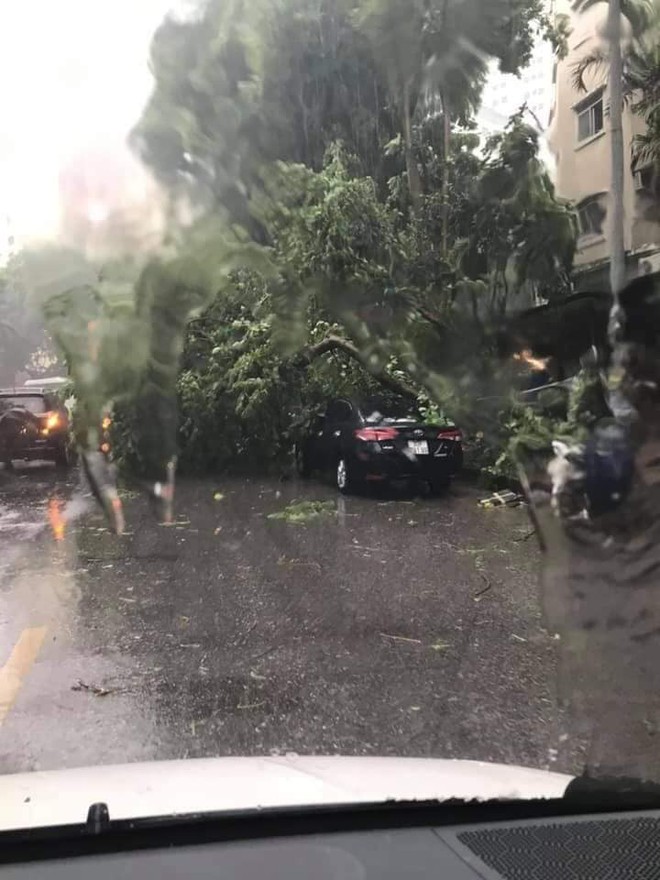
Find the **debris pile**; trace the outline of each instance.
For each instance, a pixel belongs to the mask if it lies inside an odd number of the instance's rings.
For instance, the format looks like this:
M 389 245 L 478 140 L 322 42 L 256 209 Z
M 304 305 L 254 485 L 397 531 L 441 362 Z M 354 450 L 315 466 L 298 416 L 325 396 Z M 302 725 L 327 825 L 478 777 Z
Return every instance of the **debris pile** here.
M 486 499 L 481 499 L 478 503 L 481 508 L 503 507 L 517 507 L 525 503 L 524 495 L 508 490 L 494 493 Z

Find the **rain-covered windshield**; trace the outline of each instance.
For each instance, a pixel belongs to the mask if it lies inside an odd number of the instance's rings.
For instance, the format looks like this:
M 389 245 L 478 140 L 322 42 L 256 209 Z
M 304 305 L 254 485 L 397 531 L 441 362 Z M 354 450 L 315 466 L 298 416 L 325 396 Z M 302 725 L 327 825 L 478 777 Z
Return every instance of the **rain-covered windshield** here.
M 0 394 L 0 411 L 18 408 L 29 411 L 33 414 L 41 414 L 46 412 L 46 403 L 44 398 L 36 395 L 6 395 Z
M 423 418 L 414 402 L 404 398 L 380 397 L 369 397 L 360 403 L 360 409 L 365 421 L 370 424 L 404 421 L 416 422 L 422 420 Z
M 0 6 L 0 387 L 12 393 L 0 400 L 0 767 L 4 773 L 180 758 L 300 754 L 474 759 L 566 773 L 623 774 L 660 780 L 660 631 L 658 531 L 660 504 L 660 138 L 657 0 L 585 3 L 504 0 L 117 0 L 37 0 Z M 9 401 L 44 415 L 29 422 L 6 412 Z M 45 388 L 53 405 L 21 391 Z

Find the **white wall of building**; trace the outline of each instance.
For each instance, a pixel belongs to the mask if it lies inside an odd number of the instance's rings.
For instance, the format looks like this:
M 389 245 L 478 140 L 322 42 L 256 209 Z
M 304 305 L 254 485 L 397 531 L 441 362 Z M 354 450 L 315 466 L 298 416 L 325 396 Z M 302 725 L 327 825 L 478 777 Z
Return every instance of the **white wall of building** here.
M 14 227 L 10 215 L 0 213 L 0 268 L 6 266 L 11 256 L 16 253 L 17 247 L 16 237 Z

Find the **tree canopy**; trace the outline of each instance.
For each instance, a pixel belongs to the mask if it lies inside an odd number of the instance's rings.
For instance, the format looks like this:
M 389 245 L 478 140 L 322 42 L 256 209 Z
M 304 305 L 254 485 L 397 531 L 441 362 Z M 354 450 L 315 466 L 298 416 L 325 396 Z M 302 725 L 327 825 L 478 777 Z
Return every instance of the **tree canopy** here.
M 117 346 L 140 333 L 126 387 L 168 429 L 150 444 L 174 451 L 174 394 L 180 403 L 184 463 L 219 467 L 266 446 L 273 456 L 285 450 L 306 414 L 338 390 L 383 385 L 450 410 L 467 425 L 475 418 L 477 398 L 499 381 L 494 323 L 539 299 L 561 296 L 568 288 L 575 236 L 573 210 L 557 198 L 538 156 L 538 136 L 519 113 L 501 135 L 481 145 L 473 124 L 489 60 L 515 74 L 528 62 L 535 39 L 552 34 L 539 0 L 305 0 L 207 0 L 185 17 L 168 17 L 154 35 L 150 58 L 156 86 L 130 141 L 169 195 L 171 206 L 166 250 L 160 259 L 134 271 L 131 300 L 106 315 Z M 116 418 L 117 448 L 146 471 L 145 444 L 132 442 L 138 425 L 125 400 Z M 53 328 L 74 301 L 61 295 L 49 313 Z M 98 386 L 106 397 L 118 399 L 118 374 Z M 107 310 L 108 277 L 91 283 Z M 60 331 L 60 340 L 72 364 L 77 355 Z

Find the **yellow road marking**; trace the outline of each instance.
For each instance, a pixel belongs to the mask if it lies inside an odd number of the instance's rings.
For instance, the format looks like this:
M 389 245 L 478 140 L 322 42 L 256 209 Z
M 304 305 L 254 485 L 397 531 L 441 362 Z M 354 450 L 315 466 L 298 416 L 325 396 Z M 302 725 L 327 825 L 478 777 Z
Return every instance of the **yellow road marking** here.
M 0 670 L 0 725 L 3 723 L 18 695 L 24 679 L 29 672 L 39 652 L 47 631 L 47 627 L 43 626 L 23 630 L 6 663 Z

